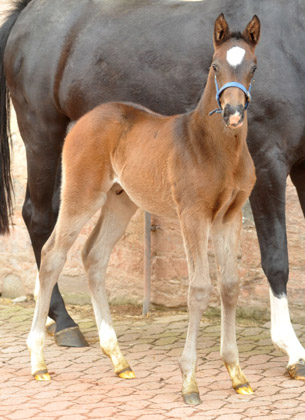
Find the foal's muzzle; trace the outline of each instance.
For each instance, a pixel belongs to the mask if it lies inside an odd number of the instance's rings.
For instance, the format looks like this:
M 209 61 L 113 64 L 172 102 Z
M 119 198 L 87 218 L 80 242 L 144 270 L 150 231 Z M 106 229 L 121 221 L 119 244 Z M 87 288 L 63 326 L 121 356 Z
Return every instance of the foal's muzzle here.
M 232 128 L 237 128 L 241 126 L 243 122 L 244 118 L 244 107 L 243 105 L 233 106 L 229 104 L 226 104 L 223 110 L 223 118 L 225 123 L 227 127 Z
M 215 81 L 216 93 L 216 100 L 218 104 L 219 108 L 212 110 L 208 115 L 212 115 L 215 113 L 222 113 L 227 126 L 236 128 L 241 125 L 244 117 L 244 112 L 247 108 L 251 100 L 251 95 L 250 93 L 252 85 L 252 82 L 250 83 L 248 91 L 241 83 L 237 82 L 229 82 L 224 85 L 219 89 L 217 81 L 216 74 L 214 80 Z M 230 105 L 226 105 L 224 110 L 221 105 L 220 98 L 221 94 L 227 89 L 232 87 L 240 89 L 245 95 L 246 102 L 244 106 L 240 105 L 233 107 Z M 233 113 L 229 110 L 227 111 L 231 116 L 231 123 L 227 124 L 225 116 L 225 110 L 227 106 L 232 107 L 230 108 L 235 108 L 236 113 L 240 113 L 240 119 L 237 114 Z M 242 111 L 240 111 L 240 106 L 241 108 Z

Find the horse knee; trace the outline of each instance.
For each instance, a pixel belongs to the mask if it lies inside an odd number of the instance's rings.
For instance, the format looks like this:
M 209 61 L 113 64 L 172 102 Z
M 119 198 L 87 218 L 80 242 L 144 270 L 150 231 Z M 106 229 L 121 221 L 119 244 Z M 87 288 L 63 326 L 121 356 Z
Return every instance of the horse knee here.
M 221 293 L 222 301 L 225 302 L 232 303 L 236 303 L 238 297 L 239 291 L 239 282 L 238 278 L 233 278 L 228 281 L 221 283 Z
M 188 306 L 193 308 L 197 308 L 202 311 L 206 309 L 208 303 L 212 288 L 210 282 L 205 284 L 199 285 L 190 285 L 188 299 Z

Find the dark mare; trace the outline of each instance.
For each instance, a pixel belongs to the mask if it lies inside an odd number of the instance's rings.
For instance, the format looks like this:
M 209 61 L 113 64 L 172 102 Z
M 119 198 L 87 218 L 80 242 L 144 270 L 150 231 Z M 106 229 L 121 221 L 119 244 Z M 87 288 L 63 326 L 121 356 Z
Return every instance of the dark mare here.
M 28 170 L 28 181 L 23 216 L 31 238 L 38 266 L 42 247 L 53 229 L 58 211 L 58 192 L 60 180 L 60 154 L 68 123 L 77 119 L 100 103 L 110 101 L 132 101 L 167 115 L 193 110 L 199 100 L 212 57 L 210 38 L 215 17 L 223 12 L 230 22 L 230 27 L 245 25 L 251 15 L 260 15 L 263 29 L 261 42 L 256 51 L 260 65 L 256 75 L 255 101 L 251 105 L 249 116 L 248 146 L 256 166 L 257 181 L 250 199 L 261 251 L 262 265 L 270 285 L 271 319 L 271 334 L 274 344 L 288 355 L 288 369 L 292 377 L 305 380 L 305 352 L 298 340 L 291 325 L 287 301 L 288 257 L 285 218 L 285 199 L 286 179 L 289 174 L 296 187 L 303 211 L 305 211 L 305 140 L 305 103 L 303 99 L 305 88 L 305 58 L 303 52 L 305 41 L 305 4 L 303 0 L 207 0 L 200 2 L 137 0 L 92 1 L 88 0 L 20 0 L 0 30 L 1 126 L 1 232 L 8 231 L 10 194 L 7 123 L 8 91 L 16 110 L 19 128 L 26 147 Z M 73 331 L 79 339 L 79 330 L 66 311 L 57 286 L 53 292 L 49 314 L 54 319 L 63 344 L 69 344 L 64 334 Z M 217 114 L 212 118 L 222 118 Z

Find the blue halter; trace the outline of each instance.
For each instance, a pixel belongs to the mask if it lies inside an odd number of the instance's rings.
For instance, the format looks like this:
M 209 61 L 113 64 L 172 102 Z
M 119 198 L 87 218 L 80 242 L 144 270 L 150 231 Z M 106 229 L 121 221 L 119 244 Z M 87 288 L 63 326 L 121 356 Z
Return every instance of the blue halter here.
M 243 91 L 246 97 L 246 103 L 244 107 L 244 110 L 246 110 L 251 100 L 251 95 L 250 93 L 252 85 L 252 82 L 250 83 L 248 91 L 241 83 L 235 82 L 231 82 L 227 83 L 220 88 L 222 89 L 219 89 L 216 77 L 216 75 L 215 75 L 216 95 L 216 100 L 218 104 L 219 108 L 215 109 L 209 113 L 209 115 L 213 115 L 215 113 L 222 113 L 223 109 L 221 108 L 220 97 L 223 91 L 228 88 L 233 87 L 239 88 L 239 89 Z

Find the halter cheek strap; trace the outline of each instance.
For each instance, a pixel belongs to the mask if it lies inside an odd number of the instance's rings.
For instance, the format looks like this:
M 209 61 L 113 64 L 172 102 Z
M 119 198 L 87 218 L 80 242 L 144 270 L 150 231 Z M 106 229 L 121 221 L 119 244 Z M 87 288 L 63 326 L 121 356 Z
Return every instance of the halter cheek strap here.
M 215 113 L 222 113 L 223 109 L 222 111 L 220 100 L 220 97 L 224 90 L 228 89 L 226 88 L 234 87 L 238 88 L 243 91 L 246 97 L 246 103 L 244 107 L 244 110 L 246 110 L 251 100 L 251 95 L 250 93 L 252 85 L 252 82 L 250 83 L 248 91 L 241 83 L 235 82 L 231 82 L 227 83 L 220 88 L 222 89 L 219 89 L 216 77 L 216 75 L 215 74 L 215 78 L 216 94 L 216 100 L 218 104 L 219 108 L 215 109 L 209 113 L 209 115 L 213 115 Z

